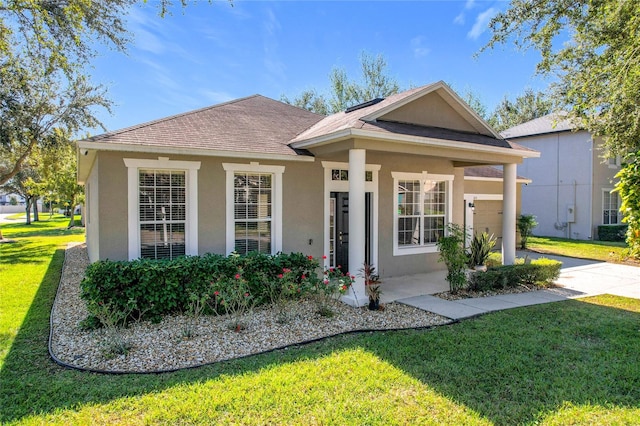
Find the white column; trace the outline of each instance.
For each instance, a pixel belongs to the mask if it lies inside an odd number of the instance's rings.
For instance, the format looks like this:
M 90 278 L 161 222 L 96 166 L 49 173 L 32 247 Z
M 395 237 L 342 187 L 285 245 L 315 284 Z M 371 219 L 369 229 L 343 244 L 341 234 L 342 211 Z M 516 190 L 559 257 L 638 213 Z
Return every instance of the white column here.
M 503 214 L 502 237 L 502 261 L 504 265 L 511 265 L 515 263 L 516 237 L 516 164 L 503 164 Z
M 349 273 L 357 277 L 348 295 L 344 296 L 344 301 L 349 304 L 355 306 L 362 306 L 368 301 L 365 293 L 364 280 L 360 275 L 359 271 L 363 266 L 365 259 L 365 177 L 366 152 L 364 149 L 351 149 L 349 152 L 349 250 Z

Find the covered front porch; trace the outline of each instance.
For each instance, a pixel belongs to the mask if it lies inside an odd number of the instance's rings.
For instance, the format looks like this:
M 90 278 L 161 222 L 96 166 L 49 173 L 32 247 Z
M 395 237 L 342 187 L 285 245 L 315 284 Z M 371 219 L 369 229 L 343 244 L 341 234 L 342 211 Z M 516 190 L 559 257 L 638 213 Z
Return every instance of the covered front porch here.
M 438 270 L 438 271 L 402 276 L 386 278 L 381 283 L 382 294 L 381 299 L 381 303 L 389 303 L 412 297 L 424 295 L 431 295 L 449 290 L 449 285 L 446 281 L 447 270 Z

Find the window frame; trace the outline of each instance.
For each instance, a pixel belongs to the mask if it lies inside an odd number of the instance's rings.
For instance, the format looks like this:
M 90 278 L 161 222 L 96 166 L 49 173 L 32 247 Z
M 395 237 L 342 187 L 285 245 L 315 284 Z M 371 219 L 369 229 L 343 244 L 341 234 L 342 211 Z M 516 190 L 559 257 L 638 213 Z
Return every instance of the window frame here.
M 235 225 L 236 221 L 235 217 L 234 178 L 236 173 L 250 173 L 272 174 L 271 231 L 271 254 L 275 254 L 282 251 L 282 176 L 285 170 L 285 166 L 269 165 L 262 165 L 253 162 L 248 164 L 228 163 L 223 163 L 222 166 L 226 173 L 226 250 L 227 256 L 235 251 Z
M 620 210 L 621 202 L 619 194 L 617 192 L 613 192 L 613 189 L 609 188 L 602 188 L 602 206 L 601 213 L 602 225 L 607 226 L 613 226 L 620 225 L 622 217 Z M 609 195 L 611 201 L 611 197 L 615 195 L 617 200 L 616 212 L 617 223 L 604 223 L 604 217 L 605 211 L 611 211 L 611 203 L 610 201 L 606 207 L 605 204 L 605 195 Z M 609 221 L 611 217 L 609 214 Z
M 608 157 L 607 160 L 607 164 L 608 168 L 613 169 L 619 169 L 621 166 L 621 158 L 620 156 L 617 156 L 613 157 Z M 613 159 L 613 163 L 612 161 Z
M 123 158 L 123 160 L 128 170 L 128 196 L 128 260 L 140 259 L 141 255 L 140 220 L 139 203 L 139 176 L 140 170 L 173 171 L 185 171 L 185 255 L 198 255 L 198 171 L 201 166 L 201 161 L 183 161 L 171 160 L 167 157 L 160 157 L 156 160 L 148 159 Z
M 398 185 L 401 180 L 419 180 L 422 189 L 425 181 L 445 182 L 445 197 L 446 197 L 444 218 L 445 232 L 446 234 L 446 227 L 451 221 L 453 198 L 452 194 L 453 188 L 454 175 L 442 174 L 435 174 L 424 171 L 420 173 L 396 172 L 392 172 L 393 185 L 393 255 L 397 256 L 430 253 L 437 253 L 438 249 L 436 243 L 428 243 L 420 245 L 404 246 L 400 246 L 398 237 L 399 227 L 398 223 L 399 219 L 399 196 Z M 423 223 L 426 217 L 433 217 L 424 213 L 424 191 L 420 190 L 420 205 L 422 210 L 418 219 Z

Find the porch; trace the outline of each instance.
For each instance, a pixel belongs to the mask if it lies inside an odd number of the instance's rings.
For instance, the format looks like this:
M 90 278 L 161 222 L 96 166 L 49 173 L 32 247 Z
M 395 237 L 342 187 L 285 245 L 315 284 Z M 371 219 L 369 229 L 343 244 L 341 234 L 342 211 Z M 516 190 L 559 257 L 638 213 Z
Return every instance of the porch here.
M 389 303 L 394 301 L 422 295 L 429 295 L 449 290 L 449 285 L 445 279 L 447 272 L 446 270 L 440 270 L 431 272 L 412 275 L 393 277 L 383 279 L 381 285 L 382 292 L 381 299 L 381 303 Z

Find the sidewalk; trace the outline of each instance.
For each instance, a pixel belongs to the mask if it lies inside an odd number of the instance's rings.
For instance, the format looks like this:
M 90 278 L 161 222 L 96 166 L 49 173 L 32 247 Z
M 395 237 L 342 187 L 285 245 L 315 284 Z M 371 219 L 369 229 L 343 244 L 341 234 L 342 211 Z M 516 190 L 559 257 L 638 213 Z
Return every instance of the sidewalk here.
M 640 299 L 640 267 L 554 256 L 552 257 L 563 262 L 563 266 L 559 279 L 555 282 L 562 287 L 524 293 L 510 294 L 480 298 L 474 298 L 450 301 L 429 295 L 422 295 L 396 300 L 402 303 L 457 320 L 476 316 L 491 312 L 515 308 L 603 294 L 610 294 Z M 529 253 L 530 258 L 543 256 Z

